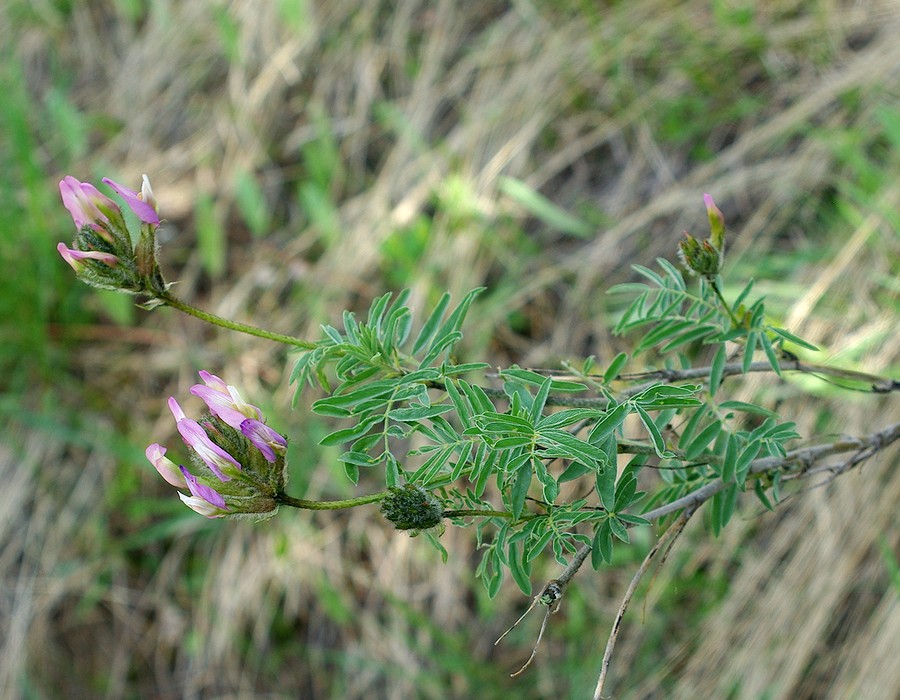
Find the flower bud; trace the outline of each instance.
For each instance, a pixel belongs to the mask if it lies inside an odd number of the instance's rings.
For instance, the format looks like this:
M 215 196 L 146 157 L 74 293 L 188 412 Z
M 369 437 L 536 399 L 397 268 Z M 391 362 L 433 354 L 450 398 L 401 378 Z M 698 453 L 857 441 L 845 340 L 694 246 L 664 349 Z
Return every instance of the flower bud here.
M 724 216 L 715 204 L 713 197 L 709 194 L 704 194 L 703 198 L 707 211 L 711 234 L 709 240 L 712 246 L 718 251 L 720 258 L 724 252 L 724 243 L 725 223 Z
M 685 232 L 684 237 L 679 244 L 678 254 L 681 261 L 690 273 L 713 279 L 718 274 L 720 259 L 717 251 L 706 241 L 701 242 Z
M 410 530 L 414 536 L 427 529 L 440 525 L 443 519 L 443 507 L 441 503 L 434 495 L 418 485 L 409 483 L 402 487 L 392 487 L 381 503 L 381 513 L 399 530 Z
M 709 239 L 700 242 L 685 231 L 685 238 L 679 243 L 678 256 L 690 274 L 701 276 L 713 281 L 721 270 L 724 260 L 724 242 L 725 224 L 723 215 L 716 205 L 711 195 L 705 193 L 703 197 L 707 212 L 711 234 Z

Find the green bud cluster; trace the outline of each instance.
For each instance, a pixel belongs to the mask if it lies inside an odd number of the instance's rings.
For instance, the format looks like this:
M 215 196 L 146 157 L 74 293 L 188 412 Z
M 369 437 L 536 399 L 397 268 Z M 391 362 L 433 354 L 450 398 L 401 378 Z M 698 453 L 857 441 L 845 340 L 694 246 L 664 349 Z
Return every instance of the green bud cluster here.
M 381 502 L 381 513 L 399 530 L 409 530 L 416 534 L 423 530 L 429 529 L 442 523 L 443 517 L 443 507 L 441 503 L 433 494 L 416 484 L 406 484 L 404 487 L 392 487 Z

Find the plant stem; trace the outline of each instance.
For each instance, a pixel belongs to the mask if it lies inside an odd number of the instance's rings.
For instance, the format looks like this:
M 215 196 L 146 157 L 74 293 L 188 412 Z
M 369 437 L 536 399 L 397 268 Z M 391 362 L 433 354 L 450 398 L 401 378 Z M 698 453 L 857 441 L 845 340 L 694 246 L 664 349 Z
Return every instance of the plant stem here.
M 298 499 L 292 497 L 285 494 L 277 494 L 274 499 L 280 504 L 302 509 L 315 510 L 335 510 L 354 507 L 378 502 L 384 499 L 390 493 L 387 491 L 377 493 L 355 498 L 331 501 L 321 501 Z
M 292 346 L 304 349 L 315 349 L 315 344 L 301 339 L 270 331 L 227 319 L 195 307 L 164 291 L 155 298 L 166 305 L 214 325 Z
M 443 518 L 472 517 L 495 517 L 504 518 L 512 521 L 512 525 L 516 525 L 540 517 L 540 514 L 534 513 L 522 513 L 517 520 L 513 520 L 513 514 L 507 511 L 502 511 L 486 509 L 461 509 L 457 510 L 450 510 L 442 512 Z
M 733 324 L 733 328 L 738 328 L 742 325 L 733 312 L 730 306 L 725 299 L 720 290 L 717 283 L 713 280 L 709 280 L 712 288 L 722 305 L 727 312 Z

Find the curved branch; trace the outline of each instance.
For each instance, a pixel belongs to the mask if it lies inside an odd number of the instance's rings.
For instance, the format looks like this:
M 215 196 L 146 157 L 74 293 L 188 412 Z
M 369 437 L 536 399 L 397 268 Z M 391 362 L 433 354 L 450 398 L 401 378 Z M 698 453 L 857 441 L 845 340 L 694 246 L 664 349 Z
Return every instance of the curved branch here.
M 688 508 L 669 526 L 646 556 L 630 582 L 614 621 L 607 643 L 601 665 L 601 670 L 592 700 L 601 700 L 607 673 L 616 643 L 622 620 L 639 583 L 649 568 L 650 564 L 660 550 L 665 547 L 663 559 L 660 563 L 660 567 L 667 557 L 669 551 L 677 538 L 683 531 L 694 510 Z
M 822 375 L 835 378 L 864 383 L 872 393 L 888 393 L 900 390 L 900 380 L 888 378 L 861 372 L 812 363 L 806 363 L 796 359 L 784 359 L 778 362 L 780 371 L 793 371 L 816 375 Z M 674 369 L 663 369 L 646 372 L 620 375 L 617 379 L 627 381 L 646 380 L 645 384 L 630 388 L 621 393 L 627 398 L 636 395 L 660 382 L 668 383 L 708 377 L 712 369 L 711 365 L 680 370 Z M 723 369 L 723 377 L 744 374 L 742 362 L 726 363 Z M 772 365 L 767 361 L 752 362 L 747 372 L 774 372 Z
M 796 478 L 813 475 L 825 470 L 835 478 L 900 439 L 900 421 L 870 435 L 862 437 L 845 437 L 838 441 L 790 451 L 782 457 L 767 457 L 754 460 L 749 467 L 748 475 L 758 475 L 794 466 L 790 473 Z M 640 515 L 645 519 L 651 521 L 659 520 L 678 511 L 687 511 L 692 513 L 713 496 L 729 486 L 721 479 L 707 484 L 680 498 Z M 590 545 L 584 545 L 578 549 L 569 564 L 555 581 L 559 586 L 559 598 L 563 593 L 565 587 L 587 558 L 591 551 Z M 816 462 L 828 456 L 855 451 L 855 455 L 841 465 L 828 467 L 812 468 Z

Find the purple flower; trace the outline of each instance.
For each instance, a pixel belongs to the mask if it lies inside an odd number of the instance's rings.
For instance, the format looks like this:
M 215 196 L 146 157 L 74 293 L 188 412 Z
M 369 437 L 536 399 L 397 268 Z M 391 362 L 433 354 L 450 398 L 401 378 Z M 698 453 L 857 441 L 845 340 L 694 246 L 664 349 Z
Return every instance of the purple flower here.
M 197 512 L 209 518 L 220 517 L 228 512 L 224 497 L 213 488 L 199 482 L 197 478 L 188 472 L 185 467 L 179 467 L 191 495 L 190 497 L 179 492 L 179 496 L 184 503 Z
M 149 445 L 145 452 L 147 458 L 152 463 L 159 473 L 169 484 L 178 488 L 188 488 L 188 484 L 183 475 L 180 467 L 165 456 L 167 449 L 156 443 Z
M 99 251 L 84 251 L 68 248 L 64 243 L 60 242 L 57 247 L 58 251 L 63 258 L 76 272 L 80 272 L 84 266 L 83 260 L 88 259 L 97 260 L 111 267 L 115 267 L 119 262 L 118 256 L 112 254 Z
M 236 430 L 240 430 L 243 422 L 249 418 L 258 421 L 262 420 L 262 414 L 259 408 L 245 402 L 235 387 L 226 384 L 221 378 L 206 371 L 200 371 L 199 375 L 206 386 L 198 384 L 191 387 L 190 392 L 204 400 L 211 413 Z
M 205 385 L 194 386 L 192 392 L 204 398 L 213 414 L 195 421 L 187 416 L 175 397 L 169 397 L 168 405 L 175 419 L 177 428 L 186 445 L 194 452 L 195 475 L 166 457 L 166 448 L 154 443 L 145 449 L 147 458 L 168 483 L 189 493 L 180 492 L 179 497 L 188 507 L 209 518 L 248 514 L 258 518 L 271 517 L 278 509 L 286 478 L 286 438 L 264 424 L 259 408 L 246 403 L 235 389 L 216 376 L 204 371 L 199 374 Z
M 276 431 L 260 421 L 248 418 L 241 423 L 240 430 L 263 455 L 269 463 L 276 463 L 276 452 L 282 455 L 286 452 L 287 443 L 284 437 Z
M 217 477 L 224 482 L 232 478 L 222 471 L 233 468 L 240 471 L 241 465 L 237 460 L 216 444 L 212 442 L 202 427 L 197 421 L 187 418 L 182 409 L 174 397 L 170 397 L 167 402 L 176 420 L 176 426 L 186 445 L 195 451 Z
M 158 226 L 160 221 L 156 207 L 156 202 L 147 176 L 143 174 L 142 191 L 138 193 L 108 178 L 104 178 L 101 180 L 122 197 L 131 209 L 143 223 Z
M 119 208 L 116 203 L 101 193 L 91 183 L 83 183 L 71 176 L 66 176 L 59 184 L 63 204 L 72 216 L 77 230 L 88 225 L 108 242 L 114 245 L 115 239 L 109 228 L 115 223 L 124 222 Z

